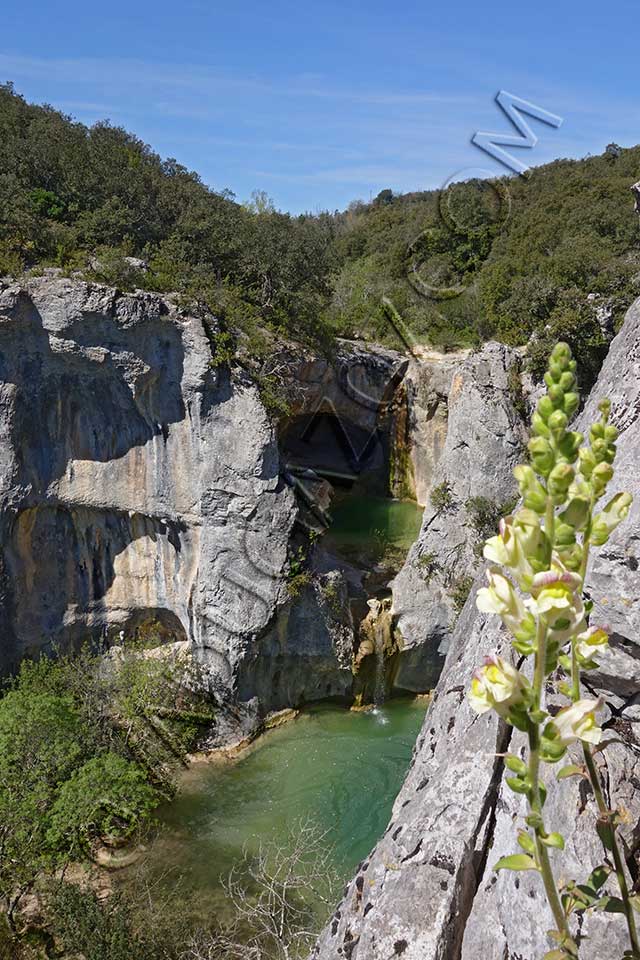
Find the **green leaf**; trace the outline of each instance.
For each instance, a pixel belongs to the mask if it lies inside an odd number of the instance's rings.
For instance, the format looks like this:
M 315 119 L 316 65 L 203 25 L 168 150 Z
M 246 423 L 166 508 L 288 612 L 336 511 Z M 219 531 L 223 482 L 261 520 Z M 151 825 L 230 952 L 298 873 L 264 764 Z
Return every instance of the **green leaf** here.
M 595 905 L 596 909 L 600 909 L 608 913 L 625 913 L 625 905 L 623 900 L 617 897 L 610 897 L 604 896 Z
M 584 776 L 584 771 L 582 767 L 574 764 L 570 764 L 565 766 L 558 771 L 556 775 L 556 780 L 561 780 L 575 776 Z
M 525 854 L 515 854 L 500 859 L 493 868 L 496 872 L 504 869 L 517 871 L 538 870 L 538 866 L 533 858 Z
M 546 803 L 547 795 L 547 791 L 546 786 L 542 783 L 540 783 L 539 786 L 540 798 L 542 806 Z
M 567 960 L 568 954 L 564 950 L 560 949 L 555 949 L 550 951 L 544 955 L 543 960 Z
M 563 850 L 565 846 L 565 842 L 563 836 L 559 833 L 555 832 L 540 838 L 542 843 L 546 846 L 557 849 Z
M 592 872 L 588 880 L 588 885 L 597 891 L 603 886 L 612 871 L 611 867 L 604 864 L 596 867 Z
M 520 831 L 517 838 L 518 843 L 525 852 L 531 854 L 535 854 L 535 843 L 532 837 L 524 831 Z

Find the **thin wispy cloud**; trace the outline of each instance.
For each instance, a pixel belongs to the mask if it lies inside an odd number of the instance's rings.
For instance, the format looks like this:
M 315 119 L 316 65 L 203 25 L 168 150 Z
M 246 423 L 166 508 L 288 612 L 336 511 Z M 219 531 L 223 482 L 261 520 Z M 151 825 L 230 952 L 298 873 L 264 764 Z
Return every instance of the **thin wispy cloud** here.
M 508 120 L 493 101 L 500 86 L 565 118 L 560 132 L 533 123 L 540 140 L 526 158 L 532 166 L 560 156 L 580 156 L 603 149 L 609 139 L 628 145 L 638 140 L 640 109 L 631 93 L 611 97 L 605 89 L 590 89 L 574 71 L 559 79 L 541 63 L 534 66 L 502 49 L 492 62 L 471 36 L 466 50 L 456 49 L 448 60 L 446 48 L 437 45 L 418 50 L 419 36 L 411 59 L 411 29 L 396 50 L 382 29 L 377 51 L 375 30 L 367 33 L 367 47 L 357 48 L 360 24 L 352 18 L 338 40 L 351 39 L 341 60 L 323 49 L 319 58 L 312 53 L 323 41 L 304 38 L 305 49 L 284 45 L 270 46 L 268 34 L 258 37 L 253 52 L 227 29 L 232 56 L 218 46 L 215 60 L 204 46 L 187 62 L 173 56 L 173 44 L 158 47 L 157 58 L 131 55 L 143 47 L 120 42 L 102 45 L 104 56 L 74 56 L 73 44 L 53 56 L 17 48 L 0 53 L 0 79 L 10 80 L 33 101 L 48 102 L 90 124 L 105 118 L 130 129 L 163 156 L 174 156 L 217 189 L 227 186 L 244 198 L 255 188 L 268 188 L 281 207 L 295 211 L 319 206 L 338 207 L 387 187 L 397 190 L 421 190 L 439 186 L 452 176 L 482 167 L 487 174 L 504 174 L 504 169 L 469 144 L 477 129 L 511 132 Z M 265 12 L 260 29 L 267 32 L 273 25 Z M 321 63 L 332 69 L 315 69 Z
M 373 91 L 326 87 L 308 86 L 308 75 L 301 75 L 287 83 L 277 84 L 264 79 L 230 75 L 192 64 L 160 63 L 134 59 L 78 58 L 46 58 L 13 56 L 0 53 L 0 71 L 7 76 L 42 79 L 53 75 L 58 81 L 73 82 L 79 85 L 106 81 L 117 86 L 133 83 L 151 84 L 155 87 L 169 87 L 173 89 L 232 90 L 248 93 L 273 94 L 284 97 L 305 97 L 386 106 L 430 104 L 470 104 L 477 101 L 478 97 L 433 91 Z M 195 116 L 204 115 L 206 109 L 191 107 L 184 115 Z M 168 110 L 169 104 L 163 100 L 158 106 Z

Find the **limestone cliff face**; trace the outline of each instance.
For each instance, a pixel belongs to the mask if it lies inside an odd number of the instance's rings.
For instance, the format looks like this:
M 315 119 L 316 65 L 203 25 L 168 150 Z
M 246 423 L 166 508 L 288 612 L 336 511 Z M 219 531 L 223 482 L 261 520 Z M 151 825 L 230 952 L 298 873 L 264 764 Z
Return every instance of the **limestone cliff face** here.
M 252 383 L 211 368 L 211 353 L 203 323 L 157 297 L 144 294 L 123 296 L 108 288 L 45 276 L 21 285 L 4 282 L 0 287 L 0 503 L 3 546 L 1 592 L 3 611 L 2 667 L 6 668 L 46 645 L 66 645 L 86 637 L 129 630 L 147 618 L 161 621 L 176 635 L 201 646 L 218 674 L 231 684 L 239 664 L 287 596 L 283 583 L 290 532 L 295 518 L 294 496 L 281 480 L 276 437 Z
M 264 710 L 330 696 L 351 697 L 359 613 L 368 608 L 357 576 L 316 546 L 310 558 L 311 579 L 294 598 L 289 588 L 289 561 L 305 523 L 294 494 L 286 437 L 278 437 L 252 381 L 240 371 L 212 367 L 208 330 L 201 319 L 183 313 L 169 300 L 143 293 L 129 295 L 51 274 L 22 283 L 0 282 L 0 519 L 2 538 L 0 596 L 3 618 L 0 671 L 10 670 L 24 657 L 46 649 L 64 649 L 89 638 L 112 638 L 152 622 L 175 639 L 188 639 L 227 692 L 245 701 L 257 696 Z M 359 478 L 373 475 L 384 486 L 388 468 L 391 400 L 409 362 L 397 353 L 344 342 L 333 361 L 295 354 L 287 360 L 294 396 L 294 421 L 312 422 L 311 436 L 302 437 L 302 451 L 314 462 L 325 453 Z M 326 415 L 344 432 L 330 431 L 324 449 L 321 441 Z
M 390 824 L 381 840 L 359 869 L 313 954 L 319 960 L 386 960 L 399 955 L 405 960 L 512 960 L 539 960 L 549 948 L 545 932 L 553 926 L 538 878 L 529 874 L 493 873 L 495 861 L 516 849 L 514 823 L 522 810 L 515 794 L 504 788 L 501 752 L 518 749 L 519 735 L 490 714 L 479 717 L 469 707 L 465 695 L 472 673 L 488 650 L 510 655 L 511 646 L 496 617 L 487 618 L 475 609 L 475 585 L 454 630 L 446 661 L 415 749 L 411 768 L 393 809 Z M 640 583 L 638 579 L 640 522 L 640 300 L 630 309 L 579 422 L 582 427 L 596 419 L 597 402 L 605 395 L 612 399 L 613 420 L 620 430 L 614 488 L 632 491 L 635 498 L 632 511 L 604 549 L 595 552 L 586 587 L 595 602 L 594 618 L 611 626 L 611 652 L 598 671 L 587 675 L 586 695 L 597 692 L 605 696 L 609 745 L 599 757 L 611 806 L 623 805 L 631 815 L 623 830 L 627 862 L 633 880 L 640 874 L 640 802 L 639 671 Z M 547 768 L 549 796 L 545 810 L 549 822 L 567 838 L 565 875 L 583 878 L 603 857 L 594 827 L 596 817 L 592 795 L 573 780 L 556 781 L 554 768 Z M 583 919 L 581 956 L 588 960 L 620 957 L 628 945 L 623 918 L 600 914 Z
M 427 585 L 420 559 L 431 550 L 438 558 L 455 555 L 459 570 L 476 569 L 464 504 L 478 486 L 489 496 L 502 497 L 517 448 L 517 422 L 510 405 L 508 380 L 513 354 L 495 344 L 472 356 L 407 358 L 393 351 L 342 341 L 331 361 L 284 348 L 282 360 L 292 387 L 293 411 L 277 435 L 253 383 L 242 371 L 212 367 L 208 327 L 167 300 L 143 292 L 125 296 L 107 287 L 47 275 L 22 284 L 5 281 L 0 284 L 0 519 L 3 545 L 0 584 L 4 628 L 0 670 L 12 669 L 26 654 L 132 631 L 151 621 L 177 639 L 189 639 L 226 690 L 244 701 L 258 695 L 265 710 L 329 696 L 353 697 L 360 624 L 368 612 L 361 576 L 316 546 L 310 556 L 310 581 L 292 598 L 288 583 L 289 559 L 298 548 L 306 517 L 299 507 L 306 465 L 355 480 L 363 488 L 388 493 L 393 465 L 402 461 L 413 492 L 425 499 L 435 484 L 449 481 L 454 500 L 444 516 L 427 507 L 422 535 L 394 588 L 395 645 L 403 646 L 393 665 L 397 687 L 422 692 L 435 682 L 451 615 L 437 578 Z M 317 476 L 305 494 L 315 497 Z
M 428 503 L 430 490 L 434 484 L 438 465 L 444 450 L 448 426 L 448 399 L 454 374 L 463 362 L 464 354 L 444 355 L 428 352 L 425 356 L 413 357 L 408 366 L 401 387 L 402 394 L 396 405 L 394 440 L 392 452 L 392 489 L 395 495 L 414 499 L 423 506 Z
M 511 471 L 520 458 L 525 437 L 523 424 L 514 407 L 514 384 L 518 385 L 520 354 L 499 343 L 490 343 L 453 366 L 441 367 L 431 393 L 435 407 L 435 419 L 420 418 L 423 463 L 430 453 L 432 469 L 422 471 L 431 497 L 424 512 L 421 532 L 393 586 L 393 610 L 404 647 L 396 683 L 399 688 L 419 690 L 417 683 L 435 683 L 441 670 L 448 645 L 454 613 L 451 597 L 455 588 L 462 594 L 467 580 L 475 574 L 479 566 L 478 545 L 481 535 L 471 499 L 482 496 L 485 510 L 497 510 L 517 492 Z M 434 377 L 434 365 L 424 364 L 418 371 L 423 383 Z M 446 403 L 440 400 L 447 385 Z M 447 412 L 446 419 L 441 412 L 444 405 Z

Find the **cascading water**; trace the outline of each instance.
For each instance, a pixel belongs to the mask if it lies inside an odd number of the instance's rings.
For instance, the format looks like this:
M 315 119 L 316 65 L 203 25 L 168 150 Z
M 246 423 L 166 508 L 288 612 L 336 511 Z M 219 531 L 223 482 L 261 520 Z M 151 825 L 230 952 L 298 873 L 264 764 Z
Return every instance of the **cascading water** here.
M 382 710 L 386 697 L 387 679 L 387 671 L 389 656 L 393 649 L 391 605 L 391 600 L 387 598 L 381 599 L 373 598 L 367 601 L 370 611 L 363 625 L 366 634 L 369 638 L 369 649 L 374 659 L 374 670 L 372 696 L 374 707 L 374 713 L 379 716 L 385 722 Z

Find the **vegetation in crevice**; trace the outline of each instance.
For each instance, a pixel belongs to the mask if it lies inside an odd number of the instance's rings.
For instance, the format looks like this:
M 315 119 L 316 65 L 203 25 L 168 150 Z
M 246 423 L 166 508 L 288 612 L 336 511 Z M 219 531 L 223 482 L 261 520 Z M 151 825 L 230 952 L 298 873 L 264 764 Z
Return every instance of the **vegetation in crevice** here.
M 504 516 L 510 514 L 518 502 L 518 497 L 516 493 L 512 498 L 500 503 L 482 495 L 475 496 L 467 500 L 465 504 L 468 518 L 467 523 L 474 531 L 475 542 L 474 546 L 477 554 L 481 556 L 483 543 L 487 538 L 496 532 L 500 519 Z
M 435 510 L 439 512 L 445 512 L 451 510 L 456 504 L 451 485 L 448 480 L 445 480 L 431 489 L 429 496 L 431 503 Z

